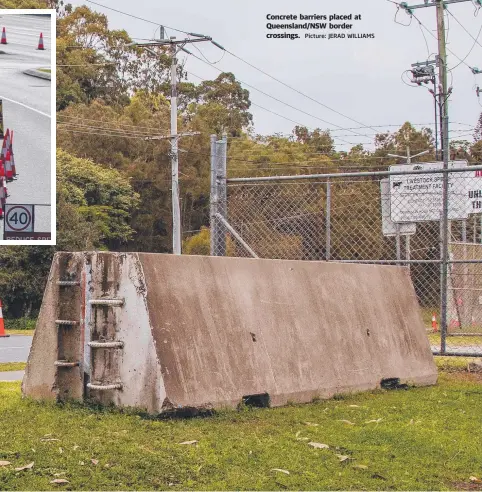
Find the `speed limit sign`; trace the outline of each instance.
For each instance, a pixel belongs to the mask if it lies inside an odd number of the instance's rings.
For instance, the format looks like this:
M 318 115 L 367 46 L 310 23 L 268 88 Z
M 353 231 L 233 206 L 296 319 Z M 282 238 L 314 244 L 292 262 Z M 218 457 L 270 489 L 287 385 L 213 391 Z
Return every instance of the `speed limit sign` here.
M 34 205 L 28 205 L 6 204 L 5 209 L 5 232 L 33 232 L 34 228 Z

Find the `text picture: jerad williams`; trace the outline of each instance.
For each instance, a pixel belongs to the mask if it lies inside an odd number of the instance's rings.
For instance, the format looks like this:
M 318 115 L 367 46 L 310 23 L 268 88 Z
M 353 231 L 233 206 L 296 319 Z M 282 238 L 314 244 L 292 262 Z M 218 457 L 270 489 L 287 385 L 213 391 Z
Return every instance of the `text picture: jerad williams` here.
M 375 33 L 351 33 L 347 34 L 341 33 L 314 34 L 309 33 L 305 33 L 304 38 L 311 39 L 329 39 L 327 40 L 334 39 L 375 39 Z

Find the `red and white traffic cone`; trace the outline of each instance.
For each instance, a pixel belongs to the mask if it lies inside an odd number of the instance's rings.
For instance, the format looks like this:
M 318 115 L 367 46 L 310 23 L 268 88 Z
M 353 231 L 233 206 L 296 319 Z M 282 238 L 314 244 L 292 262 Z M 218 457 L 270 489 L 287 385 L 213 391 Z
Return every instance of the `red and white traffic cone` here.
M 5 186 L 2 178 L 0 178 L 0 219 L 2 219 L 3 218 L 4 210 L 6 202 L 7 194 L 7 190 Z
M 438 332 L 438 326 L 437 322 L 436 315 L 437 314 L 433 313 L 432 318 L 432 329 L 434 332 Z
M 45 49 L 44 46 L 43 37 L 43 33 L 40 33 L 40 39 L 39 37 L 38 48 L 36 49 L 40 50 L 44 50 Z
M 13 181 L 13 170 L 11 160 L 11 156 L 10 151 L 7 151 L 7 154 L 5 160 L 5 171 L 6 181 L 9 182 Z
M 10 132 L 8 128 L 5 133 L 5 135 L 3 141 L 1 153 L 1 157 L 5 158 L 6 157 L 7 149 L 8 151 L 7 142 L 8 142 L 10 137 Z
M 7 133 L 5 137 L 6 141 L 6 147 L 7 151 L 10 150 L 11 144 L 11 133 L 9 129 L 7 129 Z
M 17 178 L 16 166 L 15 163 L 13 149 L 11 151 L 11 159 L 12 175 L 14 180 L 18 179 Z
M 5 176 L 5 168 L 3 159 L 0 156 L 0 179 L 3 179 Z
M 0 337 L 8 337 L 10 336 L 6 334 L 2 310 L 2 304 L 0 299 Z
M 1 44 L 7 44 L 6 31 L 4 26 L 3 28 L 1 40 Z

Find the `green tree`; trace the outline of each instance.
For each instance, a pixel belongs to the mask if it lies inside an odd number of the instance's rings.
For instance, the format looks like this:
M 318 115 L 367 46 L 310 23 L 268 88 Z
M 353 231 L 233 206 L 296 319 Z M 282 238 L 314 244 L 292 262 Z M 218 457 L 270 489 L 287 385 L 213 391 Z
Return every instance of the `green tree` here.
M 140 48 L 131 45 L 132 41 L 124 30 L 109 30 L 107 16 L 93 11 L 84 5 L 73 9 L 69 9 L 58 17 L 57 28 L 57 109 L 62 110 L 70 104 L 82 102 L 86 103 L 99 98 L 111 104 L 127 104 L 133 90 L 145 89 L 149 91 L 156 91 L 168 76 L 170 61 L 166 52 L 162 51 L 155 58 Z
M 222 73 L 214 80 L 204 81 L 191 93 L 196 99 L 187 107 L 186 118 L 191 121 L 196 129 L 196 122 L 201 128 L 217 134 L 227 133 L 233 137 L 240 136 L 243 131 L 248 130 L 253 120 L 252 115 L 249 111 L 251 104 L 249 97 L 249 91 L 243 88 L 232 73 Z
M 77 206 L 75 211 L 99 233 L 97 239 L 91 241 L 98 246 L 103 246 L 108 249 L 116 249 L 130 240 L 134 233 L 128 222 L 132 211 L 138 206 L 139 196 L 132 189 L 128 179 L 116 170 L 102 167 L 87 159 L 76 158 L 63 151 L 59 150 L 57 154 L 57 179 L 61 201 Z
M 293 131 L 294 134 L 298 142 L 305 144 L 312 152 L 316 152 L 328 154 L 332 154 L 335 149 L 334 141 L 328 130 L 322 130 L 318 128 L 311 131 L 304 127 L 300 126 L 296 126 Z

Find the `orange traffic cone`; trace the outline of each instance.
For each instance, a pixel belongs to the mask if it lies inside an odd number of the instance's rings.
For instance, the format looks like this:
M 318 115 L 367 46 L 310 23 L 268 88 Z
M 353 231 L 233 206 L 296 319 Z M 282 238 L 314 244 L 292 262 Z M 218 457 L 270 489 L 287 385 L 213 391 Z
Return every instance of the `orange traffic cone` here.
M 10 151 L 7 151 L 7 154 L 5 160 L 5 169 L 6 181 L 10 183 L 13 179 L 13 170 L 11 160 L 11 156 Z
M 1 40 L 1 44 L 7 44 L 6 31 L 4 26 L 3 28 Z
M 438 326 L 436 318 L 436 314 L 434 313 L 433 312 L 432 319 L 432 328 L 434 332 L 438 332 Z
M 39 37 L 38 48 L 36 49 L 40 50 L 44 50 L 45 48 L 44 49 L 43 35 L 44 34 L 40 33 L 40 39 Z
M 0 299 L 0 337 L 6 337 L 10 336 L 6 334 L 2 311 L 2 304 Z

